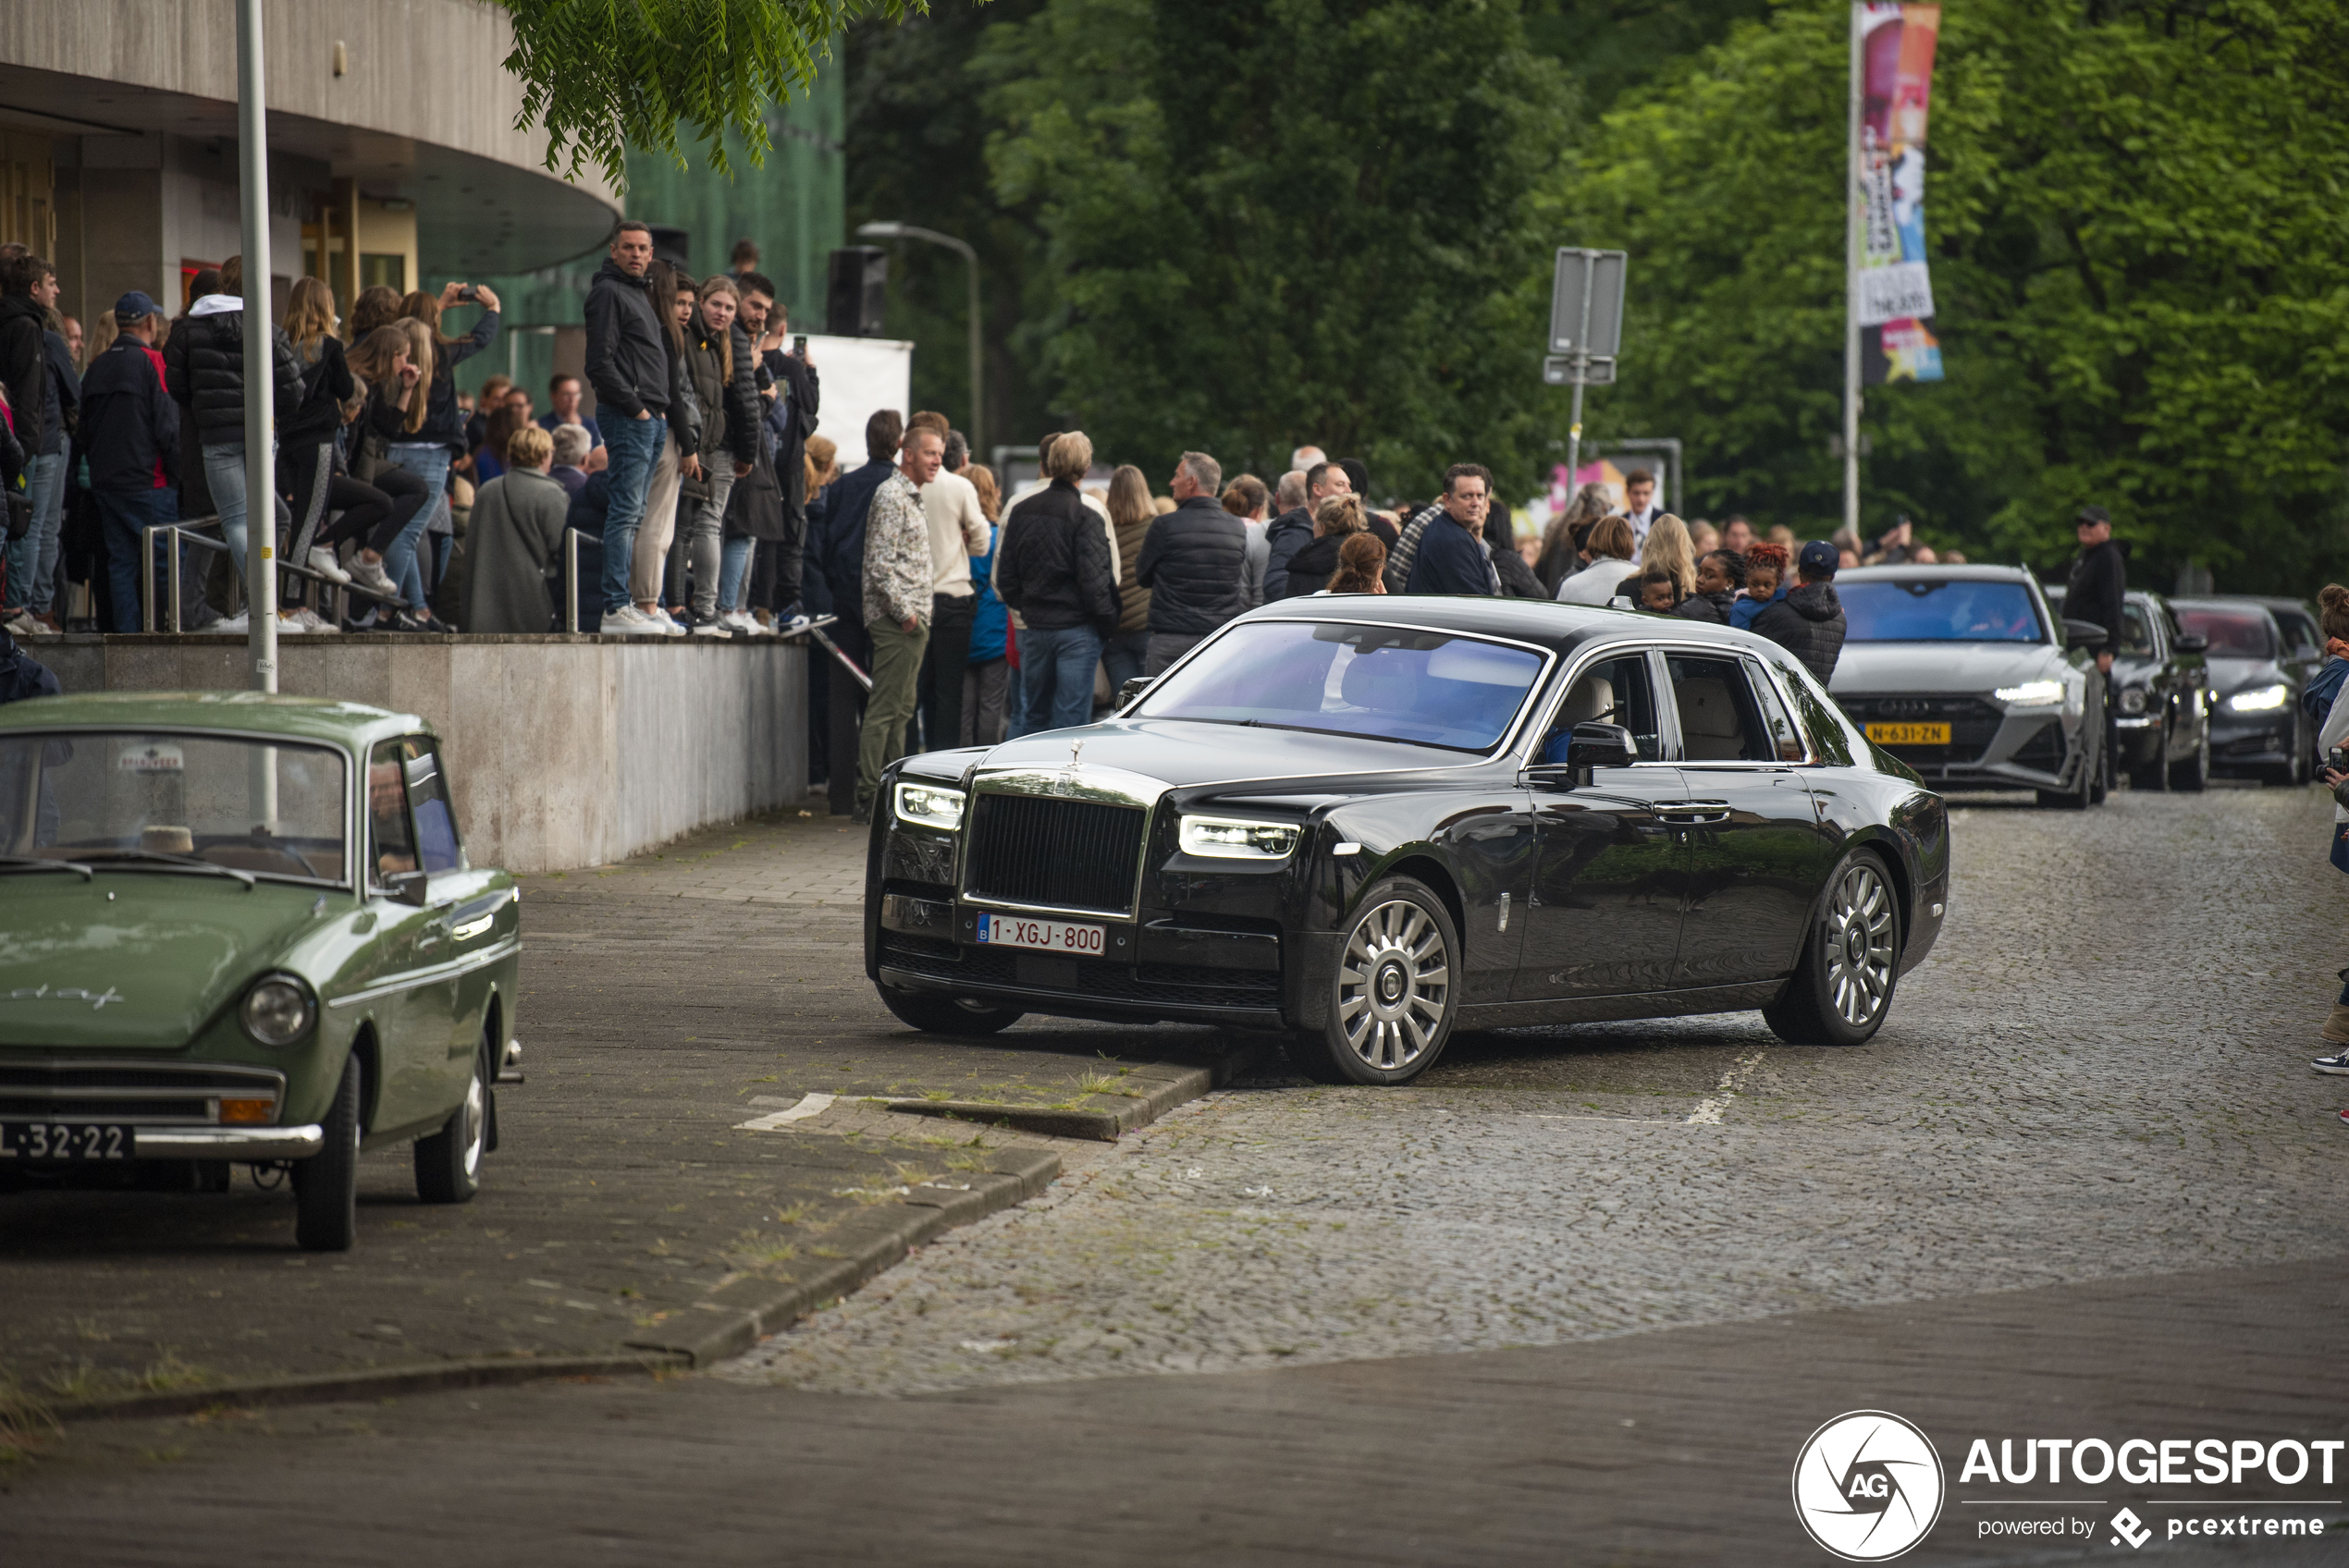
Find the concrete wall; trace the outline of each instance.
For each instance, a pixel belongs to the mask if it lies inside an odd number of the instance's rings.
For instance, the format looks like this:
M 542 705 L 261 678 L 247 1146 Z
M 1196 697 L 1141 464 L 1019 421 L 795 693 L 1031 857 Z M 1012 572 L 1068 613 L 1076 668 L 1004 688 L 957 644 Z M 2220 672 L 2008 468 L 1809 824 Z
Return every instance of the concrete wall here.
M 707 826 L 795 803 L 806 795 L 806 649 L 766 640 L 744 643 L 698 639 L 621 642 L 582 636 L 424 638 L 388 636 L 314 636 L 278 643 L 282 692 L 339 698 L 421 715 L 442 736 L 467 849 L 474 863 L 532 873 L 609 863 Z M 36 649 L 68 691 L 240 689 L 246 685 L 246 646 L 236 638 L 72 637 Z

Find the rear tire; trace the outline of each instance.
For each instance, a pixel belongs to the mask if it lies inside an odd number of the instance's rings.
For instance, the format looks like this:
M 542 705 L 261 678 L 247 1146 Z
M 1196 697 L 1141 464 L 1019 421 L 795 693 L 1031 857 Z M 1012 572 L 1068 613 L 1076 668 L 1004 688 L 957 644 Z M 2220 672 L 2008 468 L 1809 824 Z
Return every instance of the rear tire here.
M 356 1238 L 355 1195 L 361 1129 L 362 1066 L 355 1053 L 348 1059 L 327 1116 L 323 1121 L 324 1146 L 319 1154 L 292 1162 L 291 1181 L 297 1206 L 295 1241 L 303 1251 L 349 1251 Z
M 2208 733 L 2206 726 L 2198 738 L 2195 752 L 2170 766 L 2170 785 L 2172 790 L 2183 792 L 2203 792 L 2207 788 L 2210 771 L 2210 753 Z
M 1301 1031 L 1290 1041 L 1289 1055 L 1301 1072 L 1320 1082 L 1395 1086 L 1415 1079 L 1442 1055 L 1457 1012 L 1462 948 L 1446 906 L 1424 884 L 1408 877 L 1388 877 L 1363 893 L 1329 982 L 1326 1022 L 1320 1029 Z
M 490 1096 L 494 1072 L 489 1064 L 491 1047 L 486 1022 L 484 1038 L 474 1053 L 473 1068 L 462 1100 L 441 1131 L 416 1141 L 412 1146 L 414 1179 L 420 1201 L 429 1204 L 457 1204 L 470 1201 L 481 1188 L 481 1163 L 487 1147 L 490 1119 Z
M 1901 940 L 1900 917 L 1890 875 L 1874 851 L 1853 850 L 1836 866 L 1813 920 L 1795 970 L 1778 1001 L 1762 1009 L 1765 1024 L 1789 1044 L 1839 1047 L 1858 1046 L 1873 1036 L 1888 1014 L 1898 985 Z
M 899 1021 L 924 1032 L 975 1037 L 996 1035 L 1026 1015 L 1020 1010 L 992 1006 L 937 993 L 907 991 L 882 985 L 877 987 L 883 1004 Z

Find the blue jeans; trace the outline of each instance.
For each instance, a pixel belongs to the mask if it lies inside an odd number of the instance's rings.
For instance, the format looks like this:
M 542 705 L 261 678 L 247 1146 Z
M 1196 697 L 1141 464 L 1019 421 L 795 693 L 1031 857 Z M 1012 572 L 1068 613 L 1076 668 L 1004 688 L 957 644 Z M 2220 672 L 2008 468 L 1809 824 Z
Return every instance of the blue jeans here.
M 604 531 L 604 610 L 609 615 L 631 605 L 630 580 L 636 534 L 642 521 L 651 480 L 660 458 L 667 434 L 665 419 L 657 414 L 646 419 L 614 417 L 601 422 L 609 459 L 609 508 Z
M 65 484 L 72 464 L 69 440 L 65 440 L 60 454 L 31 456 L 27 463 L 27 484 L 31 511 L 31 522 L 24 538 L 6 546 L 6 607 L 45 612 L 50 607 L 56 564 Z
M 722 542 L 718 603 L 719 613 L 731 613 L 741 609 L 749 564 L 756 541 L 747 536 L 726 536 Z
M 1092 628 L 1082 627 L 1019 631 L 1025 710 L 1014 735 L 1081 726 L 1090 722 L 1095 672 L 1101 655 L 1101 638 Z
M 427 500 L 384 552 L 384 570 L 412 610 L 422 613 L 426 603 L 423 579 L 416 558 L 420 542 L 438 511 L 447 507 L 447 483 L 452 454 L 445 445 L 398 442 L 389 447 L 388 455 L 393 464 L 416 476 L 425 486 Z
M 248 511 L 245 481 L 246 445 L 240 442 L 205 445 L 202 448 L 206 482 L 216 510 L 223 537 L 228 546 L 240 582 L 245 581 Z M 274 451 L 270 469 L 275 473 Z
M 139 492 L 92 492 L 103 523 L 114 632 L 141 631 L 141 611 L 140 557 L 145 529 L 177 521 L 177 499 L 172 489 L 160 488 Z M 158 562 L 156 590 L 159 599 L 168 592 L 164 564 Z M 160 618 L 158 625 L 167 625 L 167 618 Z

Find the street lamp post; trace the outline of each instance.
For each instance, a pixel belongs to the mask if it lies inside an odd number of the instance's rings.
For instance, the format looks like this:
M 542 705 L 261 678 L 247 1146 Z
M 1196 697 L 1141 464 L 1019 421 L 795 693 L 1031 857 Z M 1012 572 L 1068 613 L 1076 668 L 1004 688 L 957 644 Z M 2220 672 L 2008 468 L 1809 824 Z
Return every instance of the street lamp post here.
M 871 239 L 911 239 L 934 243 L 957 251 L 968 265 L 968 302 L 970 402 L 969 445 L 974 452 L 986 450 L 982 443 L 982 340 L 978 260 L 973 247 L 962 239 L 937 231 L 897 222 L 868 222 L 858 227 L 857 237 Z
M 242 320 L 248 605 L 250 682 L 252 689 L 268 693 L 277 691 L 274 430 L 270 276 L 271 255 L 265 130 L 265 91 L 261 0 L 239 0 L 236 14 L 238 42 L 240 226 L 245 301 Z

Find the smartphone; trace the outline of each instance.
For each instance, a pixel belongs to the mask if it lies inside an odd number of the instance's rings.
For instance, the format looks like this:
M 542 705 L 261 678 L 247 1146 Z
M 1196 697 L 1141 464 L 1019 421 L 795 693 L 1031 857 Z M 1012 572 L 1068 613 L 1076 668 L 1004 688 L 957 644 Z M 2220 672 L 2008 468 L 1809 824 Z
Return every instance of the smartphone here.
M 808 338 L 806 335 L 796 335 L 793 339 L 793 352 L 794 356 L 805 359 Z
M 456 297 L 459 302 L 476 302 L 479 299 L 477 288 L 473 286 L 467 284 L 460 288 Z

